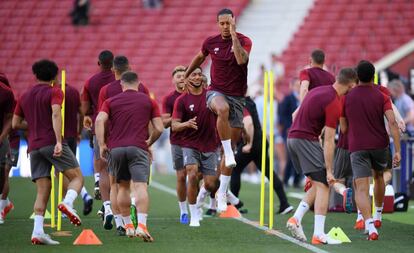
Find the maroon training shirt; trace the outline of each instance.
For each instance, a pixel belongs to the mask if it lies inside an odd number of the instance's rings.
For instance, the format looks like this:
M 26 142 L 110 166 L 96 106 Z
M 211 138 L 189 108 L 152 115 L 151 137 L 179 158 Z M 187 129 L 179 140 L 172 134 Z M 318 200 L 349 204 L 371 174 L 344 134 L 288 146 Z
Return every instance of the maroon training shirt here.
M 13 112 L 14 103 L 15 103 L 13 91 L 6 85 L 2 82 L 0 82 L 0 109 L 1 107 L 0 116 L 0 133 L 3 129 L 3 125 L 5 116 L 8 114 L 12 114 Z
M 101 106 L 105 100 L 114 96 L 118 94 L 122 93 L 122 89 L 121 82 L 120 80 L 116 80 L 104 86 L 101 90 L 99 94 L 98 108 L 101 108 Z M 138 91 L 143 93 L 149 96 L 150 94 L 148 89 L 144 84 L 140 83 L 139 82 Z
M 299 77 L 300 75 L 300 80 L 301 82 L 305 80 L 309 81 L 309 85 L 308 89 L 309 91 L 317 87 L 327 85 L 333 85 L 335 82 L 335 77 L 330 73 L 321 68 L 317 67 L 313 67 L 311 68 L 305 69 L 300 72 Z
M 233 51 L 231 38 L 225 39 L 224 40 L 220 34 L 218 35 L 209 37 L 203 43 L 201 51 L 206 56 L 210 54 L 212 62 L 210 74 L 211 78 L 211 84 L 209 87 L 210 90 L 218 91 L 226 95 L 233 96 L 245 96 L 247 89 L 247 75 L 248 71 L 247 68 L 248 62 L 242 65 L 238 65 Z M 248 52 L 250 52 L 252 45 L 252 40 L 241 33 L 237 33 L 237 35 L 242 47 Z
M 322 130 L 324 126 L 336 128 L 340 117 L 342 108 L 341 105 L 340 98 L 333 86 L 320 86 L 308 92 L 300 107 L 297 115 L 289 131 L 288 138 L 306 139 L 312 141 L 318 141 Z
M 65 138 L 76 138 L 78 135 L 78 116 L 80 105 L 80 95 L 77 89 L 69 85 L 66 85 L 65 96 L 65 129 L 64 134 Z
M 86 81 L 85 85 L 82 91 L 81 100 L 90 103 L 92 111 L 92 118 L 93 122 L 94 122 L 99 110 L 98 103 L 98 101 L 99 93 L 102 87 L 114 81 L 115 80 L 115 76 L 111 70 L 106 70 L 98 73 L 94 75 Z
M 46 84 L 37 84 L 26 91 L 21 97 L 16 106 L 14 114 L 24 118 L 27 122 L 28 126 L 28 152 L 47 146 L 56 144 L 56 139 L 53 128 L 52 119 L 52 105 L 56 104 L 58 105 L 62 105 L 63 99 L 63 93 L 61 89 L 56 87 L 52 87 Z
M 171 92 L 166 96 L 163 99 L 162 106 L 163 104 L 163 113 L 172 115 L 173 114 L 174 104 L 176 100 L 182 93 L 179 93 L 179 92 L 175 90 Z M 181 145 L 181 141 L 182 137 L 181 136 L 182 132 L 173 132 L 171 128 L 170 129 L 170 143 L 174 145 Z
M 102 105 L 101 110 L 109 115 L 109 128 L 108 147 L 111 148 L 134 146 L 138 147 L 144 150 L 149 150 L 146 141 L 149 137 L 148 130 L 149 121 L 156 117 L 160 117 L 160 114 L 158 106 L 155 101 L 143 93 L 132 90 L 126 90 L 126 91 L 106 100 Z
M 386 130 L 384 120 L 384 115 L 387 110 L 392 110 L 392 104 L 389 96 L 385 94 L 383 89 L 379 89 L 377 86 L 372 84 L 373 85 L 359 85 L 354 88 L 346 95 L 345 99 L 344 114 L 348 122 L 348 131 L 349 151 L 352 152 L 363 150 L 381 149 L 386 148 L 389 144 L 389 137 Z
M 197 121 L 198 130 L 192 129 L 183 130 L 181 146 L 195 149 L 201 152 L 215 152 L 217 149 L 219 144 L 219 140 L 216 128 L 216 116 L 211 110 L 207 108 L 206 101 L 206 94 L 207 90 L 203 89 L 202 95 L 194 95 L 190 93 L 184 93 L 179 97 L 177 99 L 174 106 L 173 119 L 177 119 L 183 122 L 185 122 L 197 116 L 196 123 Z

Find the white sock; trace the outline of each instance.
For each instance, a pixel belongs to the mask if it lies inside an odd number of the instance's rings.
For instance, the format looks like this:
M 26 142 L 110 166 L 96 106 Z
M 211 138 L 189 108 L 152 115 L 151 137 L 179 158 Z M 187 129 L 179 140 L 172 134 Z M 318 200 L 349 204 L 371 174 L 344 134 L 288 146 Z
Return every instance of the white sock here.
M 374 233 L 372 232 L 378 233 L 376 229 L 374 224 L 374 220 L 372 218 L 368 218 L 370 219 L 365 220 L 365 230 L 368 230 L 370 235 L 372 233 Z
M 81 191 L 81 195 L 83 200 L 87 200 L 91 199 L 91 197 L 88 193 L 85 187 L 82 187 Z
M 147 218 L 148 214 L 144 213 L 139 213 L 138 216 L 138 223 L 141 224 L 142 224 L 146 226 L 147 222 Z
M 105 213 L 112 213 L 111 204 L 111 202 L 109 201 L 105 201 L 104 203 L 103 201 L 104 209 L 105 209 Z
M 345 185 L 341 183 L 334 183 L 334 185 L 333 185 L 336 192 L 339 194 L 343 195 L 343 194 L 346 189 Z
M 199 219 L 199 212 L 196 204 L 191 204 L 189 205 L 190 213 L 190 218 L 192 219 L 197 218 L 195 219 Z
M 122 216 L 122 220 L 125 225 L 129 224 L 133 224 L 132 223 L 130 216 L 129 215 L 127 216 Z
M 218 190 L 219 193 L 223 194 L 227 192 L 228 187 L 231 177 L 232 176 L 220 175 L 220 186 Z
M 295 212 L 294 216 L 297 220 L 300 224 L 301 222 L 301 221 L 306 212 L 309 210 L 309 206 L 305 201 L 301 201 L 298 206 Z
M 182 201 L 184 202 L 178 202 L 179 204 L 180 211 L 180 215 L 184 214 L 188 214 L 187 203 L 187 201 Z
M 44 224 L 44 216 L 39 215 L 35 215 L 34 218 L 34 225 L 33 234 L 44 234 L 43 226 Z
M 375 207 L 374 220 L 380 220 L 380 221 L 382 220 L 382 216 L 383 206 L 379 207 Z
M 211 197 L 210 196 L 210 200 L 209 209 L 217 210 L 216 209 L 216 199 Z
M 136 205 L 136 201 L 135 197 L 131 197 L 131 205 L 137 206 Z
M 5 200 L 1 199 L 0 202 L 0 210 L 2 210 L 6 207 L 8 203 L 7 204 L 7 200 Z
M 225 158 L 234 157 L 234 155 L 231 144 L 231 140 L 229 139 L 227 140 L 222 140 L 221 142 L 223 147 Z
M 118 214 L 115 214 L 114 217 L 115 222 L 116 226 L 116 228 L 121 227 L 119 226 L 123 227 L 124 225 L 122 215 Z
M 99 181 L 100 177 L 100 173 L 94 173 L 94 175 L 95 183 Z
M 230 204 L 235 205 L 239 204 L 240 201 L 229 189 L 227 193 L 227 199 L 229 203 L 230 201 Z
M 363 220 L 363 217 L 361 212 L 358 208 L 357 213 L 357 221 L 362 220 Z
M 325 234 L 324 229 L 325 224 L 325 220 L 326 216 L 324 215 L 315 215 L 314 218 L 314 236 L 320 236 Z
M 68 189 L 65 197 L 63 201 L 63 202 L 71 207 L 73 207 L 73 203 L 76 198 L 77 198 L 78 194 L 75 190 L 71 189 Z
M 200 189 L 200 190 L 197 197 L 197 202 L 196 202 L 198 207 L 202 207 L 202 205 L 205 199 L 210 192 L 207 191 L 203 185 Z

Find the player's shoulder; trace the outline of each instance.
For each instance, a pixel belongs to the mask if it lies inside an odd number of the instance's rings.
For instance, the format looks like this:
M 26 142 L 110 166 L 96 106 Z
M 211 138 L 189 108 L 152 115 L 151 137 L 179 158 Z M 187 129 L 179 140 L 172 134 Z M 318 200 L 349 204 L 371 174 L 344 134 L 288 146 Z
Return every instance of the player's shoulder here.
M 243 40 L 251 43 L 252 40 L 250 39 L 251 38 L 241 33 L 237 33 L 237 36 L 239 40 Z
M 221 40 L 221 34 L 215 34 L 217 35 L 212 35 L 208 37 L 205 39 L 205 43 L 213 43 Z

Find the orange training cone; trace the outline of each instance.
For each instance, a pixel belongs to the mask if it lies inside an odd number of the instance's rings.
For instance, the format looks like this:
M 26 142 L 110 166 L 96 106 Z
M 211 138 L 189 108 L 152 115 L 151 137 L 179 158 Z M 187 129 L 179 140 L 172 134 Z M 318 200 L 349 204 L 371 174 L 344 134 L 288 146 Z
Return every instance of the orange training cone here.
M 84 229 L 77 238 L 74 242 L 73 245 L 102 245 L 102 243 L 99 239 L 91 229 Z
M 227 208 L 227 210 L 225 212 L 221 213 L 219 217 L 222 218 L 240 218 L 241 216 L 240 212 L 238 211 L 236 207 L 232 205 L 228 205 Z

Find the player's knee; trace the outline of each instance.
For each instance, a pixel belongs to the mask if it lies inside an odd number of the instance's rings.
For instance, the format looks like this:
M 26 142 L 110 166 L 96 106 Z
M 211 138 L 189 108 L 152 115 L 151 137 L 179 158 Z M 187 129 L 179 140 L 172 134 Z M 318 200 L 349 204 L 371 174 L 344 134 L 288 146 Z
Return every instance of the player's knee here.
M 376 180 L 383 180 L 383 173 L 384 175 L 383 171 L 374 171 L 373 176 L 375 181 Z
M 215 191 L 217 187 L 215 182 L 213 181 L 205 181 L 204 184 L 205 189 L 210 192 L 214 192 Z
M 216 106 L 216 109 L 218 116 L 228 116 L 229 112 L 229 107 L 227 103 L 221 103 Z

